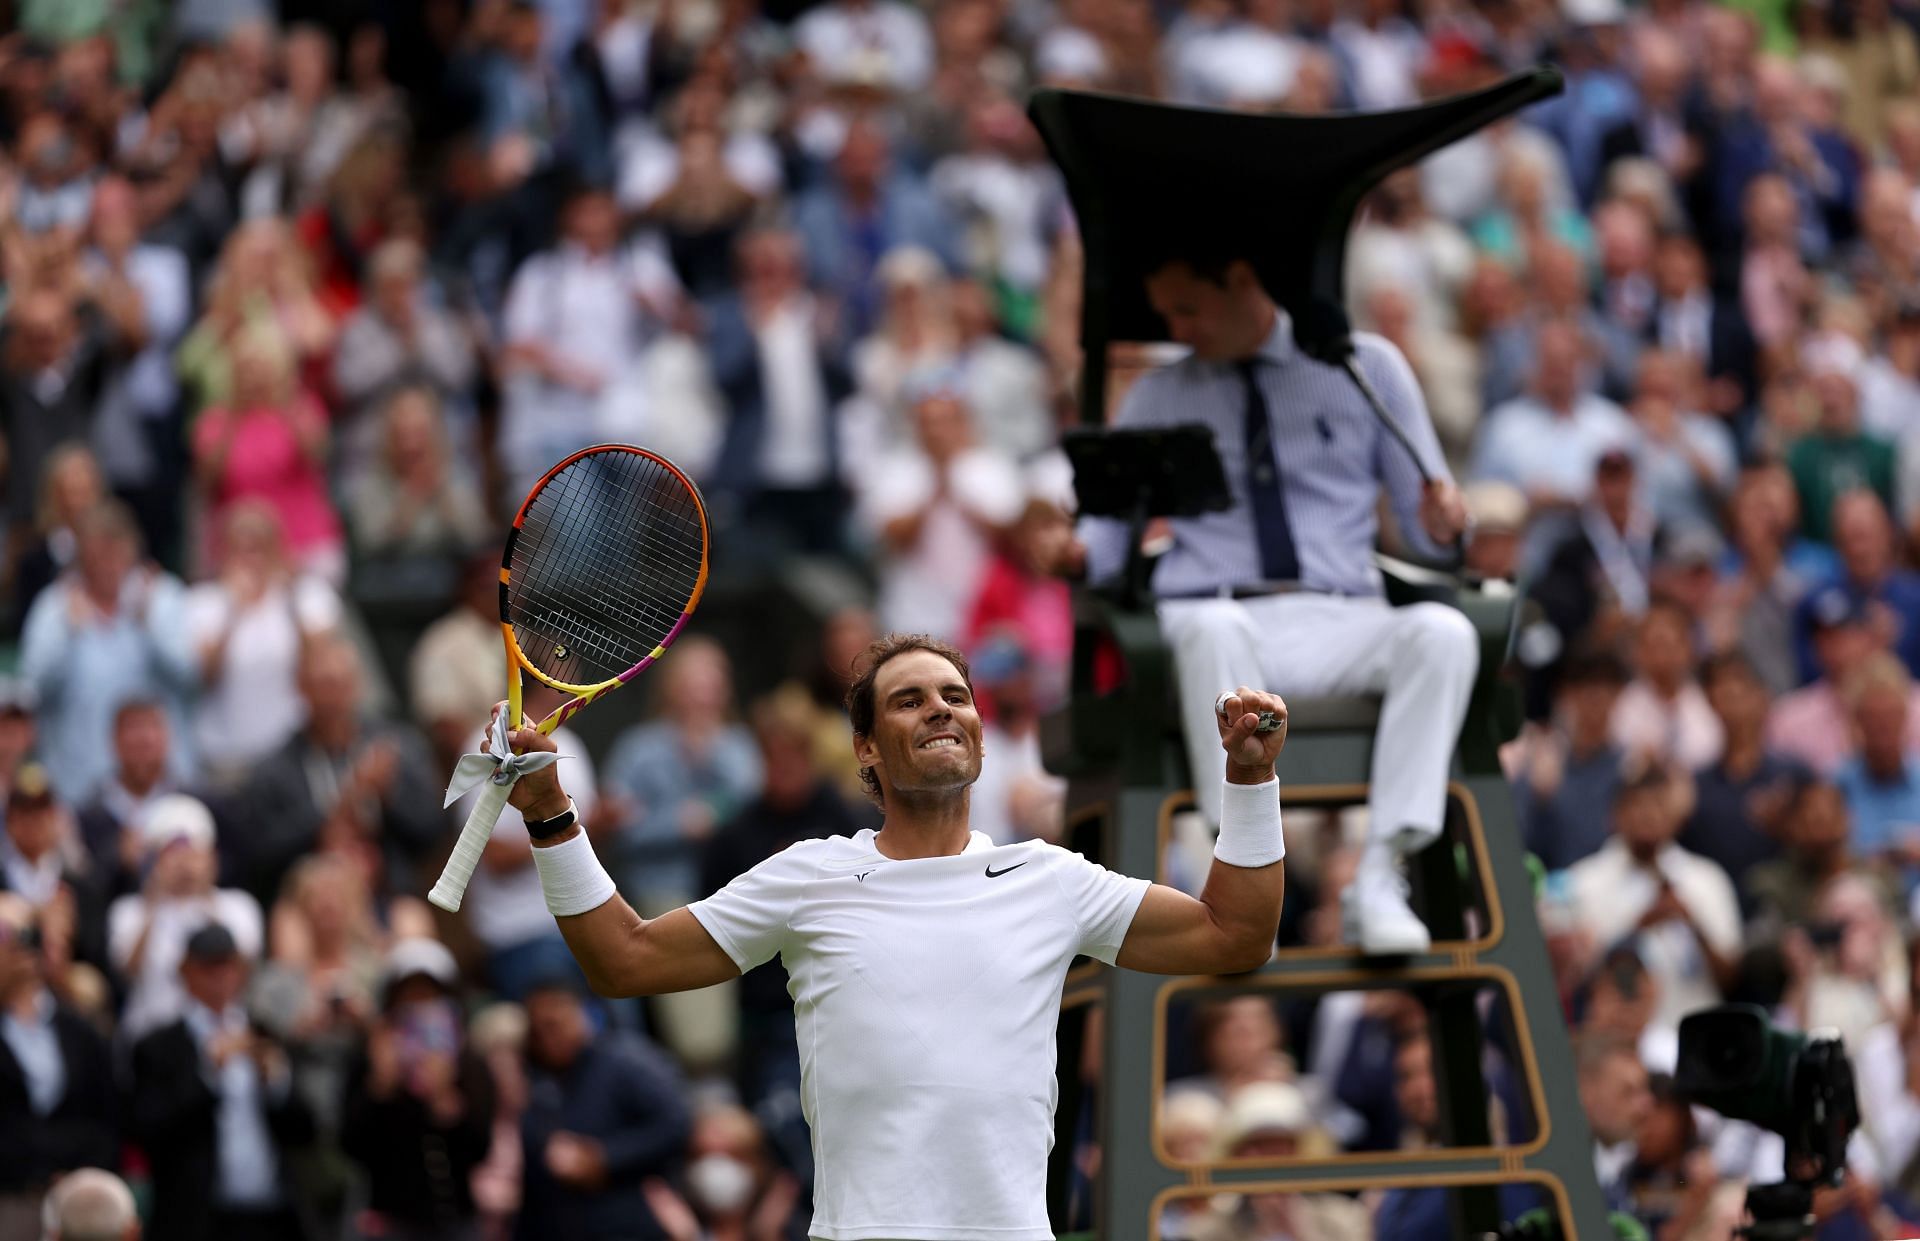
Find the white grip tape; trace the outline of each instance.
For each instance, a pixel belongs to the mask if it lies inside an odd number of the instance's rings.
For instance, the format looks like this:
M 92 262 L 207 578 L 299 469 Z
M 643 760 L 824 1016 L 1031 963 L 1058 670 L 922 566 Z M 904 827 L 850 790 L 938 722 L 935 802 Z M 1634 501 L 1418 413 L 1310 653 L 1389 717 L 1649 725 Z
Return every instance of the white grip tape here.
M 1224 781 L 1221 820 L 1213 857 L 1236 867 L 1259 868 L 1280 861 L 1285 855 L 1279 795 L 1278 777 L 1256 786 Z
M 489 841 L 512 788 L 511 784 L 497 784 L 490 780 L 485 783 L 453 850 L 428 898 L 433 905 L 449 912 L 458 912 L 468 885 Z
M 615 884 L 599 862 L 585 831 L 580 831 L 557 845 L 534 847 L 533 854 L 543 893 L 550 912 L 558 918 L 591 912 L 616 895 Z

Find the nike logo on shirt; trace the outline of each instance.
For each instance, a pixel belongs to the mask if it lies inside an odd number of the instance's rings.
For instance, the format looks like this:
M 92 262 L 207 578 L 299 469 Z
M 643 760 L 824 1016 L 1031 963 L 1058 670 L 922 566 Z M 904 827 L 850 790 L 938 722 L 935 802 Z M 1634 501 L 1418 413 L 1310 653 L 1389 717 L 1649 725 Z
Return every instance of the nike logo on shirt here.
M 1028 863 L 1024 861 L 997 871 L 988 864 L 985 870 L 986 877 L 991 878 L 1000 876 L 1027 864 Z

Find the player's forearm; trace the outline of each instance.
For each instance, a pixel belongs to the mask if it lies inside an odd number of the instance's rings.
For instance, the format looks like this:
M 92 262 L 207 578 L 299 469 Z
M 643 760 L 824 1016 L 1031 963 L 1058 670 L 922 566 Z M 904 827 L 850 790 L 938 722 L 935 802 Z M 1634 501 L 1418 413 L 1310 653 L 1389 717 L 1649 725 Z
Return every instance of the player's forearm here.
M 648 994 L 639 961 L 641 940 L 647 922 L 618 893 L 595 909 L 579 915 L 556 917 L 556 923 L 593 990 L 601 996 L 614 997 Z
M 576 823 L 549 840 L 535 841 L 534 858 L 547 906 L 594 991 L 609 997 L 653 995 L 707 987 L 739 975 L 739 969 L 686 908 L 676 909 L 654 920 L 641 917 L 618 893 L 593 854 L 591 843 L 582 826 Z
M 1226 765 L 1219 839 L 1201 900 L 1218 932 L 1222 952 L 1229 960 L 1228 969 L 1254 969 L 1267 962 L 1277 933 L 1284 888 L 1284 848 L 1279 805 L 1279 788 L 1272 763 L 1241 764 L 1230 759 Z

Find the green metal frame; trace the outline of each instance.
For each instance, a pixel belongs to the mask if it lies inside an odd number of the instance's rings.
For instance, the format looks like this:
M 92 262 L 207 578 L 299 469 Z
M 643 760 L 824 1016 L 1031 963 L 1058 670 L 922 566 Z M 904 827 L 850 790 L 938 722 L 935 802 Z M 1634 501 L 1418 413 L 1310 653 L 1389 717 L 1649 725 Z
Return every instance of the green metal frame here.
M 1419 1183 L 1452 1185 L 1456 1236 L 1472 1236 L 1499 1223 L 1495 1195 L 1501 1181 L 1531 1181 L 1545 1188 L 1569 1238 L 1611 1236 L 1593 1168 L 1591 1136 L 1578 1100 L 1569 1038 L 1535 911 L 1532 881 L 1497 751 L 1520 721 L 1516 687 L 1504 676 L 1516 604 L 1510 592 L 1417 585 L 1389 574 L 1389 597 L 1395 604 L 1436 597 L 1462 609 L 1482 636 L 1482 670 L 1457 749 L 1447 838 L 1463 843 L 1482 906 L 1469 922 L 1470 889 L 1461 879 L 1455 848 L 1430 847 L 1414 866 L 1416 901 L 1437 938 L 1432 952 L 1397 963 L 1370 962 L 1350 951 L 1287 950 L 1257 973 L 1227 980 L 1169 979 L 1087 964 L 1069 978 L 1068 1005 L 1097 1000 L 1105 1009 L 1104 1068 L 1094 1103 L 1103 1154 L 1094 1194 L 1097 1234 L 1120 1241 L 1157 1237 L 1158 1206 L 1169 1193 L 1248 1186 L 1355 1189 Z M 1327 990 L 1398 986 L 1419 995 L 1429 1010 L 1447 1149 L 1280 1163 L 1176 1166 L 1160 1159 L 1154 1139 L 1166 1003 L 1182 990 L 1226 985 Z M 1191 794 L 1178 729 L 1171 660 L 1154 617 L 1092 590 L 1077 589 L 1074 691 L 1070 705 L 1044 722 L 1043 743 L 1050 769 L 1069 777 L 1068 816 L 1080 828 L 1075 843 L 1124 874 L 1158 877 L 1167 816 Z M 1372 722 L 1341 711 L 1317 715 L 1311 702 L 1294 704 L 1294 726 L 1282 761 L 1283 801 L 1363 800 L 1373 745 Z M 1507 993 L 1538 1131 L 1534 1141 L 1513 1148 L 1489 1145 L 1475 992 L 1489 984 Z M 1077 1097 L 1078 1034 L 1062 1040 L 1062 1110 L 1050 1199 L 1060 1224 Z M 1125 667 L 1119 687 L 1097 694 L 1094 675 L 1116 655 Z

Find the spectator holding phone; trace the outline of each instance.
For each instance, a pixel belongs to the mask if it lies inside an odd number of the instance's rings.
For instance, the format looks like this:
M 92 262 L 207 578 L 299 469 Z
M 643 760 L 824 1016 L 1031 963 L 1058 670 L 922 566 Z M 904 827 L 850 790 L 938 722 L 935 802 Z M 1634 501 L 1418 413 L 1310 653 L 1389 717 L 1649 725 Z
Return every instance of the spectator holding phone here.
M 369 1028 L 365 1048 L 348 1070 L 340 1143 L 348 1156 L 360 1164 L 368 1178 L 368 1205 L 360 1229 L 369 1236 L 403 1236 L 420 1241 L 455 1241 L 468 1235 L 476 1215 L 470 1187 L 472 1171 L 489 1153 L 494 1109 L 492 1078 L 483 1060 L 466 1043 L 455 997 L 460 975 L 452 954 L 434 939 L 412 938 L 397 942 L 387 955 L 383 980 L 383 1013 Z
M 1567 871 L 1575 918 L 1600 949 L 1630 938 L 1659 986 L 1661 1001 L 1655 1021 L 1675 1026 L 1684 1013 L 1718 1002 L 1735 966 L 1741 942 L 1739 907 L 1732 884 L 1722 867 L 1675 844 L 1682 814 L 1675 779 L 1664 766 L 1650 765 L 1623 781 L 1613 801 L 1614 836 L 1603 848 Z

